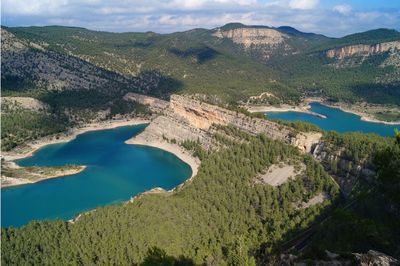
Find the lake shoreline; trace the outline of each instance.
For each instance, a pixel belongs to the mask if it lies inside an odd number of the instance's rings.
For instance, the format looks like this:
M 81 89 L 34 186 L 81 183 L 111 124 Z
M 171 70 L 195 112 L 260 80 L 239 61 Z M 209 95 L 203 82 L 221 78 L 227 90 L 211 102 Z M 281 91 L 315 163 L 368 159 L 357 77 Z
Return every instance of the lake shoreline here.
M 11 151 L 6 152 L 2 152 L 2 158 L 7 161 L 11 161 L 28 157 L 32 156 L 34 152 L 43 147 L 48 145 L 53 144 L 61 143 L 71 141 L 79 135 L 87 132 L 100 130 L 111 129 L 118 127 L 126 126 L 130 126 L 143 124 L 150 123 L 150 119 L 134 118 L 135 119 L 123 120 L 110 120 L 102 122 L 87 124 L 81 127 L 72 128 L 65 132 L 59 133 L 41 138 L 24 144 L 24 145 L 31 149 L 26 152 L 19 152 L 16 150 L 20 147 L 17 147 Z
M 125 126 L 145 124 L 151 121 L 147 119 L 135 118 L 134 119 L 122 120 L 110 120 L 105 122 L 91 123 L 78 128 L 72 128 L 65 132 L 52 135 L 29 142 L 24 145 L 28 148 L 28 152 L 19 152 L 15 149 L 11 151 L 2 153 L 1 156 L 4 160 L 4 164 L 11 163 L 18 159 L 26 158 L 32 156 L 34 152 L 43 147 L 49 145 L 71 141 L 81 134 L 92 131 L 102 130 Z M 66 174 L 61 172 L 60 174 L 47 177 L 43 177 L 38 180 L 33 181 L 28 179 L 20 178 L 12 178 L 1 175 L 1 188 L 35 183 L 49 179 L 68 176 L 77 174 L 84 170 L 87 166 L 82 166 L 81 170 L 69 172 Z M 10 184 L 6 184 L 7 180 L 12 182 Z M 24 168 L 17 165 L 15 167 Z
M 151 147 L 158 148 L 171 153 L 190 166 L 192 173 L 190 178 L 185 181 L 185 182 L 197 175 L 198 169 L 200 165 L 200 160 L 194 157 L 180 146 L 177 144 L 172 144 L 166 141 L 148 141 L 141 139 L 137 138 L 137 136 L 136 136 L 124 142 L 127 144 L 134 145 L 148 146 Z
M 275 112 L 295 112 L 304 113 L 319 117 L 324 119 L 327 117 L 323 115 L 313 112 L 309 110 L 311 108 L 308 102 L 306 105 L 302 104 L 298 106 L 287 105 L 275 106 L 262 106 L 264 105 L 256 106 L 246 106 L 245 109 L 251 113 L 256 113 Z
M 317 103 L 319 103 L 328 107 L 335 108 L 340 110 L 344 112 L 350 113 L 356 115 L 360 117 L 360 120 L 367 122 L 375 123 L 379 123 L 389 125 L 400 125 L 400 121 L 387 121 L 379 120 L 375 118 L 371 115 L 366 113 L 357 111 L 347 107 L 343 106 L 343 104 L 337 104 L 339 105 L 332 104 L 322 101 L 321 101 Z
M 69 170 L 62 172 L 61 173 L 48 176 L 44 176 L 39 178 L 36 180 L 32 180 L 24 178 L 20 178 L 6 177 L 5 178 L 2 176 L 1 188 L 13 187 L 28 184 L 32 184 L 55 178 L 59 178 L 74 175 L 80 173 L 86 169 L 87 167 L 83 165 L 76 170 Z M 5 182 L 10 182 L 8 183 L 3 183 Z
M 5 152 L 2 155 L 6 163 L 13 163 L 14 160 L 20 159 L 32 156 L 36 150 L 48 145 L 71 141 L 79 135 L 87 132 L 101 130 L 110 129 L 124 126 L 145 124 L 151 121 L 147 119 L 135 118 L 136 119 L 122 120 L 118 120 L 96 123 L 89 124 L 79 128 L 73 128 L 66 132 L 61 134 L 63 135 L 58 134 L 39 139 L 26 144 L 31 150 L 26 153 L 19 153 L 15 151 Z M 187 182 L 190 182 L 197 173 L 200 165 L 200 160 L 192 156 L 192 155 L 177 144 L 172 144 L 166 141 L 150 141 L 152 142 L 137 139 L 136 136 L 124 142 L 130 144 L 148 146 L 158 148 L 171 153 L 190 166 L 192 174 L 186 181 L 171 190 L 171 191 L 181 186 Z M 28 179 L 22 178 L 1 177 L 1 188 L 35 183 L 49 179 L 67 176 L 77 174 L 85 170 L 87 166 L 81 166 L 79 170 L 40 178 L 34 181 Z M 15 166 L 19 168 L 24 168 L 17 165 Z M 11 182 L 5 185 L 4 182 Z
M 389 125 L 400 125 L 400 121 L 385 121 L 374 118 L 372 115 L 364 112 L 357 111 L 349 107 L 344 106 L 344 103 L 333 104 L 325 99 L 317 97 L 313 97 L 309 98 L 305 98 L 298 106 L 293 105 L 283 104 L 281 106 L 261 105 L 248 105 L 242 106 L 251 113 L 279 112 L 297 112 L 304 113 L 316 116 L 323 118 L 326 118 L 326 116 L 310 111 L 310 103 L 316 102 L 325 106 L 338 109 L 344 112 L 350 113 L 359 116 L 362 121 L 374 123 L 379 123 Z
M 141 138 L 137 138 L 140 134 L 129 139 L 124 142 L 129 145 L 134 145 L 145 146 L 162 149 L 163 150 L 172 153 L 182 161 L 190 166 L 192 172 L 190 177 L 170 190 L 166 190 L 160 187 L 155 187 L 132 196 L 129 200 L 123 201 L 122 204 L 128 204 L 133 202 L 148 194 L 161 194 L 168 195 L 181 188 L 185 185 L 192 182 L 194 177 L 197 175 L 201 162 L 198 158 L 193 157 L 190 153 L 177 144 L 170 143 L 165 140 L 155 141 L 147 141 Z M 67 220 L 68 223 L 73 224 L 83 217 L 83 216 L 95 213 L 96 209 L 93 209 L 88 211 L 80 213 L 73 218 Z

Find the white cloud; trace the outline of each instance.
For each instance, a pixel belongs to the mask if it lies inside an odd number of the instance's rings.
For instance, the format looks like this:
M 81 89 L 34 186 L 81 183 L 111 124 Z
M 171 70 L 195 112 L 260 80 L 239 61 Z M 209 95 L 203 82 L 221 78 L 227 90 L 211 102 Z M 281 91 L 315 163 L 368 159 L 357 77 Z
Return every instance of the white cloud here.
M 333 11 L 335 11 L 342 14 L 346 15 L 348 14 L 352 11 L 352 7 L 350 5 L 346 4 L 341 4 L 343 5 L 338 5 L 333 7 Z
M 289 6 L 292 8 L 297 9 L 302 9 L 304 10 L 308 9 L 312 9 L 316 7 L 318 5 L 319 1 L 320 0 L 292 0 L 289 2 Z
M 153 31 L 163 33 L 187 30 L 195 28 L 214 28 L 230 22 L 239 22 L 250 25 L 256 25 L 279 26 L 286 25 L 294 27 L 302 31 L 320 33 L 330 36 L 338 36 L 380 27 L 394 28 L 399 29 L 400 21 L 400 14 L 399 9 L 354 10 L 348 4 L 341 4 L 331 8 L 326 7 L 317 0 L 256 0 L 125 0 L 118 1 L 94 0 L 37 0 L 33 1 L 19 0 L 1 0 L 2 10 L 2 24 L 8 26 L 51 25 L 55 24 L 84 27 L 91 29 L 121 32 L 132 31 Z
M 174 1 L 170 2 L 169 6 L 172 7 L 179 9 L 189 9 L 194 10 L 214 6 L 249 6 L 257 4 L 257 0 L 172 0 Z
M 37 15 L 53 13 L 59 14 L 62 10 L 64 5 L 65 7 L 69 2 L 66 0 L 47 0 L 35 1 L 13 0 L 4 0 L 1 7 L 2 9 L 2 13 L 14 14 L 19 15 Z

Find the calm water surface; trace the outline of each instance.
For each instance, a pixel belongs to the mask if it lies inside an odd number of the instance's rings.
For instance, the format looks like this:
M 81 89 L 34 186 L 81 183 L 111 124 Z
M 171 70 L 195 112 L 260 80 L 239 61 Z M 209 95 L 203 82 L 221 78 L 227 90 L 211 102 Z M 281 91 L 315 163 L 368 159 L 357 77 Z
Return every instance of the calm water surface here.
M 73 140 L 68 142 L 46 146 L 35 152 L 33 156 L 16 161 L 20 166 L 60 166 L 68 164 L 83 165 L 88 167 L 82 172 L 73 176 L 51 179 L 33 184 L 1 189 L 1 210 L 2 226 L 21 226 L 32 220 L 55 219 L 70 219 L 82 212 L 104 205 L 125 201 L 137 194 L 155 187 L 161 187 L 167 190 L 171 189 L 183 182 L 191 176 L 191 167 L 172 154 L 163 150 L 144 146 L 124 144 L 124 141 L 141 132 L 147 125 L 121 127 L 113 129 L 89 132 L 79 135 Z
M 344 132 L 357 131 L 367 133 L 375 133 L 384 136 L 393 136 L 395 127 L 400 129 L 400 125 L 388 125 L 380 123 L 375 123 L 362 121 L 359 116 L 349 113 L 341 111 L 340 109 L 328 107 L 318 103 L 311 103 L 311 111 L 327 116 L 326 119 L 305 113 L 293 112 L 266 112 L 267 117 L 274 119 L 290 120 L 293 121 L 298 120 L 315 124 L 316 125 L 325 130 L 333 130 L 339 132 Z

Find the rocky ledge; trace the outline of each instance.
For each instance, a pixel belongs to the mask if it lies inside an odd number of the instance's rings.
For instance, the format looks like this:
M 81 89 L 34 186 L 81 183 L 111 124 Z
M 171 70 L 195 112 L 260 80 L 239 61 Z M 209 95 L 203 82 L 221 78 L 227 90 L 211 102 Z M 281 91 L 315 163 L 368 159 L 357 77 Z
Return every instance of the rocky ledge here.
M 331 58 L 343 59 L 348 57 L 355 56 L 366 56 L 381 53 L 392 51 L 400 51 L 400 41 L 395 41 L 391 42 L 385 42 L 372 45 L 361 44 L 346 46 L 338 48 L 327 50 L 325 53 L 326 57 Z
M 154 119 L 144 131 L 136 137 L 148 142 L 157 140 L 161 141 L 165 140 L 175 143 L 180 143 L 186 140 L 199 141 L 205 149 L 210 149 L 216 145 L 212 135 L 214 129 L 212 125 L 230 125 L 254 135 L 262 133 L 273 139 L 281 140 L 297 147 L 304 152 L 311 152 L 312 148 L 318 143 L 322 135 L 321 133 L 296 133 L 290 128 L 271 121 L 259 118 L 252 118 L 244 114 L 217 106 L 205 103 L 187 96 L 177 95 L 172 95 L 168 107 L 163 108 L 161 115 Z M 129 98 L 143 103 L 147 102 L 152 109 L 156 108 L 160 110 L 158 102 L 136 97 Z
M 218 29 L 212 35 L 218 38 L 226 38 L 231 39 L 234 43 L 243 45 L 246 49 L 253 45 L 258 46 L 262 45 L 275 46 L 284 42 L 284 39 L 289 37 L 287 35 L 283 34 L 276 30 L 267 28 L 244 28 L 240 28 L 228 30 L 224 30 Z

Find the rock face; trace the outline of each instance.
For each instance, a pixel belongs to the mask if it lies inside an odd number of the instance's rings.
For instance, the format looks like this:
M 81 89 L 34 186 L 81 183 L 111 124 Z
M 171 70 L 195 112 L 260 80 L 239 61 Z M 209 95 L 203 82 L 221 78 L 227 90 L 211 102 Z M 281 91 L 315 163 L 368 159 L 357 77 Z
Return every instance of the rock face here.
M 131 91 L 137 91 L 143 93 L 147 93 L 158 86 L 161 79 L 161 74 L 154 71 L 143 72 L 139 77 L 135 77 L 127 75 L 124 76 L 113 72 L 107 71 L 91 63 L 76 57 L 68 55 L 64 53 L 59 53 L 47 48 L 49 44 L 42 42 L 34 43 L 16 35 L 1 27 L 1 78 L 4 80 L 18 80 L 33 84 L 29 86 L 36 86 L 56 91 L 67 90 L 88 90 L 92 89 L 112 94 L 126 87 Z
M 1 103 L 4 104 L 9 105 L 9 107 L 17 108 L 19 107 L 30 110 L 35 111 L 44 111 L 48 109 L 48 105 L 36 99 L 29 97 L 1 97 Z
M 378 266 L 389 266 L 400 265 L 400 261 L 392 257 L 380 252 L 372 250 L 370 250 L 365 254 L 360 254 L 356 253 L 354 254 L 359 263 L 359 265 L 364 266 L 373 266 L 371 265 Z
M 284 42 L 284 38 L 288 38 L 288 35 L 283 34 L 276 30 L 267 28 L 239 28 L 235 29 L 223 31 L 225 30 L 217 29 L 212 35 L 219 38 L 227 38 L 231 39 L 235 43 L 244 45 L 245 48 L 248 48 L 253 45 L 256 46 L 265 45 L 274 46 L 283 42 Z
M 326 258 L 324 259 L 306 260 L 302 259 L 295 255 L 291 254 L 281 254 L 280 260 L 276 265 L 285 266 L 293 265 L 298 266 L 308 265 L 331 266 L 357 265 L 362 266 L 389 266 L 400 265 L 398 260 L 392 257 L 378 251 L 370 250 L 365 254 L 353 253 L 354 257 L 354 260 L 325 250 Z
M 251 118 L 241 113 L 232 111 L 227 109 L 205 103 L 184 96 L 176 95 L 172 95 L 170 103 L 171 109 L 178 115 L 187 120 L 189 124 L 196 128 L 208 130 L 212 124 L 225 125 L 232 125 L 240 129 L 253 134 L 257 134 L 264 133 L 271 138 L 289 141 L 290 137 L 290 129 L 273 122 L 257 118 Z
M 397 50 L 400 51 L 400 41 L 394 41 L 392 42 L 386 42 L 373 45 L 368 45 L 362 44 L 346 46 L 339 48 L 327 50 L 325 54 L 328 58 L 332 58 L 343 59 L 347 57 L 356 56 L 366 56 L 386 52 Z
M 170 101 L 169 106 L 162 111 L 162 115 L 153 120 L 143 133 L 137 136 L 147 142 L 156 140 L 163 141 L 167 140 L 179 143 L 188 140 L 196 141 L 199 140 L 204 148 L 208 149 L 216 145 L 212 136 L 213 130 L 212 125 L 231 125 L 251 134 L 264 134 L 273 139 L 281 140 L 289 144 L 295 145 L 305 152 L 311 151 L 313 146 L 319 141 L 321 134 L 311 134 L 300 133 L 295 135 L 290 128 L 264 119 L 249 117 L 241 113 L 233 111 L 196 100 L 186 96 L 176 95 L 172 95 Z M 149 103 L 151 109 L 158 105 L 159 103 L 146 96 L 136 97 L 143 103 Z
M 319 142 L 322 136 L 322 133 L 316 132 L 304 132 L 297 134 L 296 137 L 291 139 L 291 144 L 308 153 L 311 153 L 316 146 Z
M 131 92 L 124 95 L 123 99 L 126 101 L 130 101 L 137 102 L 137 103 L 149 106 L 151 110 L 156 112 L 160 112 L 166 109 L 169 105 L 170 104 L 166 101 L 156 98 L 140 94 Z
M 311 151 L 314 158 L 321 162 L 326 170 L 331 172 L 332 177 L 334 178 L 340 187 L 343 194 L 346 196 L 350 195 L 354 186 L 358 183 L 361 177 L 367 181 L 372 180 L 373 176 L 376 174 L 374 170 L 371 165 L 366 162 L 362 162 L 355 164 L 343 155 L 342 150 L 334 151 L 329 147 L 329 143 L 323 142 L 325 141 L 321 141 L 315 145 L 313 150 Z M 333 161 L 336 169 L 332 169 L 332 165 Z

